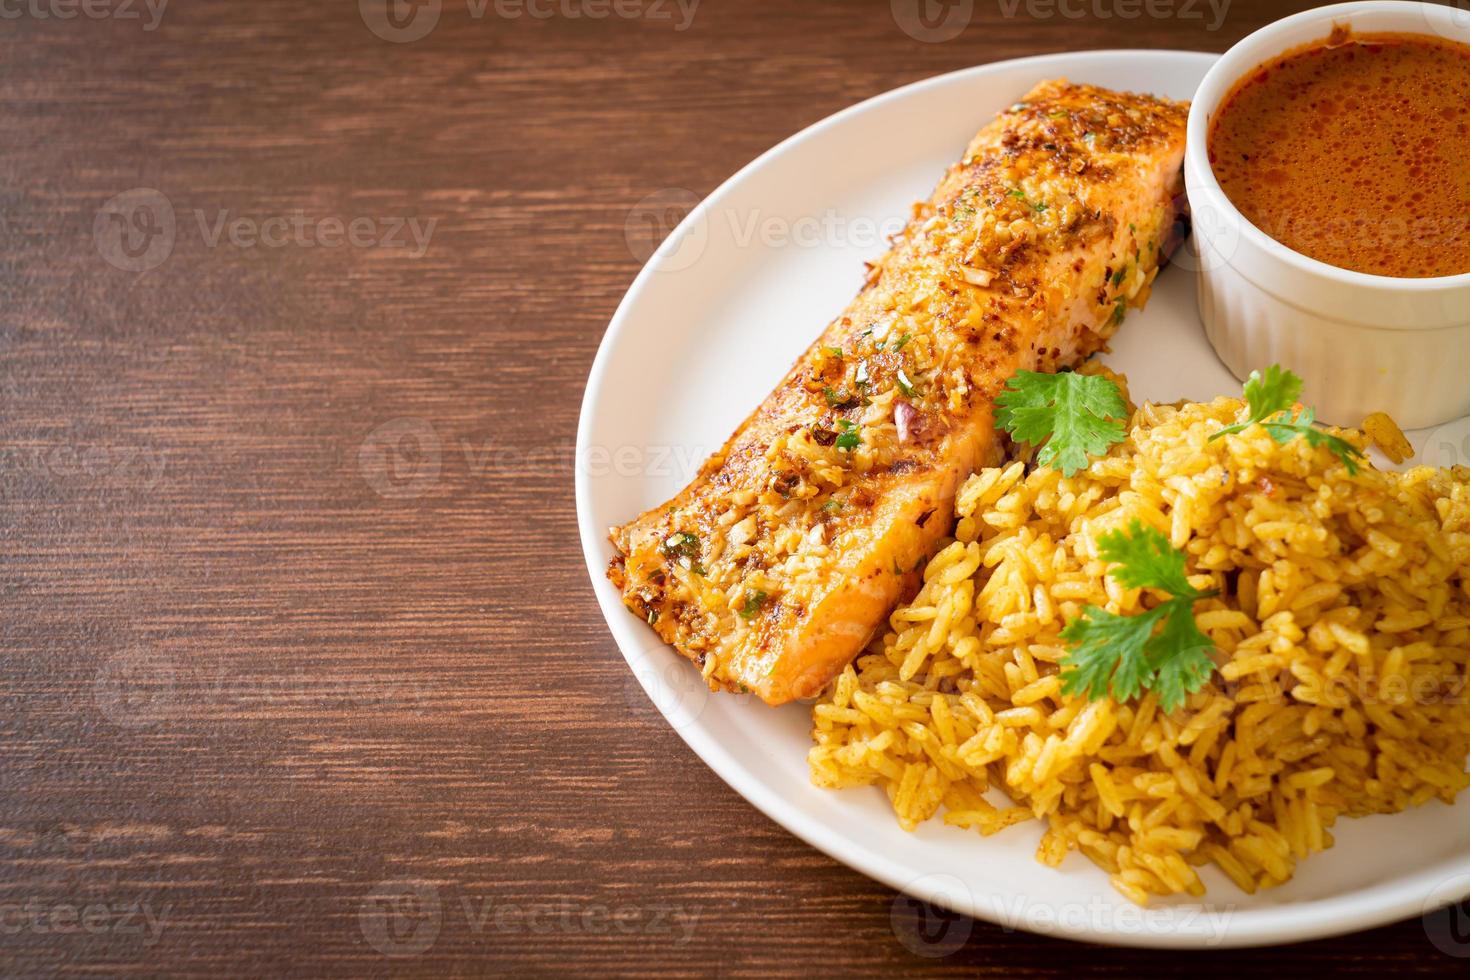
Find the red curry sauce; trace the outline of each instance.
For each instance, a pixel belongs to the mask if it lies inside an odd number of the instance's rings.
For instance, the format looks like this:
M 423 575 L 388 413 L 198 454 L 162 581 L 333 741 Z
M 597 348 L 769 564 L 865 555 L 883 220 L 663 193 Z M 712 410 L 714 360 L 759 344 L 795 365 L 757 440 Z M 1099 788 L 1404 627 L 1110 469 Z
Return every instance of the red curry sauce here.
M 1329 38 L 1273 59 L 1246 76 L 1224 100 L 1213 121 L 1208 148 L 1213 171 L 1228 198 L 1255 226 L 1295 251 L 1345 269 L 1393 277 L 1435 277 L 1470 272 L 1470 45 L 1414 34 L 1355 34 L 1338 27 Z

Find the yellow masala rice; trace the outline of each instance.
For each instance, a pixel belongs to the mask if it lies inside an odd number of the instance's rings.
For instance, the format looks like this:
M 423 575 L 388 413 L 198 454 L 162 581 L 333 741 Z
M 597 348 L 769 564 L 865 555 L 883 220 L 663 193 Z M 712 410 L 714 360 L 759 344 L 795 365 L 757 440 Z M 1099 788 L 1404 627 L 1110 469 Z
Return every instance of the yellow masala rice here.
M 1450 803 L 1470 782 L 1464 767 L 1470 748 L 1470 469 L 1381 472 L 1364 460 L 1355 476 L 1330 451 L 1299 438 L 1280 446 L 1259 426 L 1210 442 L 1209 435 L 1244 416 L 1239 399 L 1202 404 L 1145 405 L 1133 412 L 1127 439 L 1072 478 L 1019 462 L 975 473 L 957 494 L 955 538 L 928 563 L 918 597 L 891 614 L 890 630 L 836 680 L 813 709 L 812 780 L 823 787 L 882 786 L 907 830 L 943 811 L 943 822 L 989 835 L 1032 817 L 1048 822 L 1036 857 L 1054 867 L 1074 848 L 1108 871 L 1117 890 L 1140 904 L 1155 895 L 1204 893 L 1196 868 L 1213 863 L 1248 893 L 1289 879 L 1297 861 L 1330 846 L 1337 817 L 1394 812 L 1435 799 Z M 1217 672 L 1173 714 L 1162 714 L 1153 693 L 1129 704 L 1062 695 L 1059 661 L 1068 651 L 1058 633 L 1089 604 L 1123 615 L 1154 607 L 1162 595 L 1119 586 L 1098 554 L 1098 537 L 1138 519 L 1187 553 L 1192 585 L 1220 594 L 1194 605 L 1198 626 L 1214 641 Z M 1016 805 L 997 808 L 984 797 L 996 787 Z M 1363 434 L 1344 430 L 1342 436 L 1362 446 Z

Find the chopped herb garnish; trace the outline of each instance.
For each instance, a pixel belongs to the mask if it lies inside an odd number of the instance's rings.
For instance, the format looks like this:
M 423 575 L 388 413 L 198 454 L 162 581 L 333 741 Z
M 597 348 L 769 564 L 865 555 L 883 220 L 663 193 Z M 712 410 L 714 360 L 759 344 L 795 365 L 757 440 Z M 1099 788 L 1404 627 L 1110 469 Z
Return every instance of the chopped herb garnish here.
M 896 381 L 900 389 L 905 396 L 912 397 L 915 389 L 913 384 L 901 367 L 896 373 Z
M 849 451 L 855 449 L 860 445 L 861 439 L 858 426 L 850 420 L 843 419 L 838 422 L 840 433 L 835 441 L 836 447 L 840 450 Z
M 901 350 L 908 343 L 911 338 L 911 334 L 905 333 L 896 341 L 893 350 L 896 352 Z
M 739 613 L 743 619 L 750 619 L 762 608 L 769 598 L 766 592 L 759 590 L 747 590 L 745 594 L 745 602 Z
M 839 359 L 844 357 L 844 353 L 842 349 L 837 347 L 827 347 L 826 352 L 831 356 Z
M 1126 300 L 1119 300 L 1115 305 L 1109 320 L 1109 325 L 1115 327 L 1122 322 L 1126 314 Z
M 666 557 L 681 557 L 690 559 L 697 558 L 700 553 L 700 543 L 698 537 L 690 532 L 680 531 L 672 534 L 665 539 L 662 544 L 662 550 Z
M 670 535 L 661 544 L 660 549 L 665 557 L 676 560 L 678 564 L 697 575 L 706 575 L 706 570 L 698 561 L 701 551 L 699 538 L 692 533 L 681 531 Z
M 1107 377 L 1069 372 L 1050 374 L 1022 370 L 1011 378 L 997 400 L 996 427 L 1005 430 L 1016 440 L 1040 447 L 1037 457 L 1037 465 L 1057 467 L 1067 477 L 1088 466 L 1088 457 L 1104 454 L 1111 445 L 1124 440 L 1127 404 L 1117 384 Z
M 855 372 L 854 380 L 856 385 L 860 386 L 867 386 L 870 382 L 867 365 L 866 361 L 860 362 Z
M 1083 616 L 1068 623 L 1060 635 L 1074 647 L 1062 660 L 1062 692 L 1068 695 L 1085 694 L 1090 701 L 1111 695 L 1114 700 L 1124 703 L 1151 689 L 1157 693 L 1161 708 L 1168 714 L 1184 704 L 1187 695 L 1201 689 L 1215 669 L 1212 640 L 1198 628 L 1193 615 L 1193 603 L 1217 593 L 1197 591 L 1187 580 L 1184 552 L 1172 547 L 1165 535 L 1134 520 L 1128 530 L 1105 533 L 1098 538 L 1098 552 L 1104 560 L 1119 564 L 1107 573 L 1126 588 L 1156 589 L 1172 597 L 1154 608 L 1134 615 L 1117 615 L 1095 606 L 1086 606 Z
M 1134 223 L 1130 222 L 1128 226 L 1130 233 L 1136 234 L 1137 229 Z
M 1128 266 L 1126 263 L 1115 272 L 1111 278 L 1111 282 L 1114 287 L 1119 286 L 1124 280 Z
M 829 406 L 834 407 L 844 405 L 852 400 L 852 395 L 844 389 L 834 389 L 829 386 L 823 389 L 824 396 Z
M 1025 192 L 1019 189 L 1014 189 L 1007 192 L 1007 196 L 1017 199 L 1028 205 L 1034 211 L 1038 213 L 1043 212 L 1047 209 L 1047 205 L 1043 203 L 1031 202 L 1027 199 Z
M 1067 118 L 1068 114 L 1066 110 L 1055 110 L 1049 114 L 1049 118 L 1054 119 L 1062 119 Z
M 1210 436 L 1211 441 L 1228 434 L 1240 432 L 1256 424 L 1260 424 L 1277 444 L 1284 444 L 1298 437 L 1304 438 L 1309 445 L 1326 447 L 1341 460 L 1351 476 L 1358 472 L 1357 460 L 1363 458 L 1364 452 L 1348 441 L 1316 428 L 1314 409 L 1309 407 L 1294 411 L 1303 387 L 1302 378 L 1274 363 L 1263 373 L 1253 370 L 1243 387 L 1249 415 L 1244 421 L 1226 427 Z

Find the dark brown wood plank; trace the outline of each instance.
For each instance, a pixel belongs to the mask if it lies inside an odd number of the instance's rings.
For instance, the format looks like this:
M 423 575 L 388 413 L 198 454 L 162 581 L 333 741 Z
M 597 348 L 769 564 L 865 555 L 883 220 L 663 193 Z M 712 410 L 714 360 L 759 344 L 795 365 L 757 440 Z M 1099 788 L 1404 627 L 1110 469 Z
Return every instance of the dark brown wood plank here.
M 953 40 L 924 43 L 902 31 L 888 3 L 704 0 L 692 15 L 591 18 L 598 0 L 559 0 L 552 17 L 510 19 L 445 0 L 433 31 L 409 44 L 375 37 L 354 4 L 170 2 L 155 27 L 142 0 L 101 20 L 28 0 L 0 21 L 0 173 L 0 639 L 0 970 L 6 973 L 582 973 L 1136 975 L 1155 970 L 1452 974 L 1464 963 L 1433 947 L 1420 921 L 1286 950 L 1179 957 L 1069 945 L 962 919 L 925 942 L 900 898 L 794 840 L 735 795 L 685 748 L 632 683 L 590 597 L 571 508 L 572 444 L 583 381 L 608 318 L 640 264 L 624 225 L 639 200 L 670 187 L 702 194 L 774 142 L 859 99 L 942 71 L 1034 52 L 1127 46 L 1219 49 L 1299 4 L 1234 0 L 1216 31 L 1203 16 L 1123 19 L 1123 4 L 1071 4 L 1083 17 L 1036 16 L 1053 6 L 981 2 Z M 172 211 L 172 248 L 129 258 L 102 207 L 117 194 L 153 189 Z M 378 449 L 413 436 L 439 467 L 394 473 Z M 364 218 L 358 245 L 315 246 L 317 233 Z M 234 219 L 247 231 L 284 218 L 278 247 L 230 236 Z M 385 242 L 401 218 L 427 235 L 421 254 L 406 231 Z M 392 913 L 416 900 L 419 918 Z

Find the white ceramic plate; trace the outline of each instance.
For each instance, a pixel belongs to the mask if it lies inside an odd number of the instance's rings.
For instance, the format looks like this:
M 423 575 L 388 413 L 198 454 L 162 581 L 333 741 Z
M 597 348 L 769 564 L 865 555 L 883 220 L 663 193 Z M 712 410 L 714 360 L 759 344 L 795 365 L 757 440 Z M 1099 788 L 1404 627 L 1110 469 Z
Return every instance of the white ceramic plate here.
M 914 897 L 1010 927 L 1107 943 L 1168 947 L 1235 946 L 1286 942 L 1349 932 L 1424 912 L 1470 894 L 1470 806 L 1434 804 L 1397 816 L 1339 821 L 1337 847 L 1302 863 L 1294 881 L 1251 897 L 1208 868 L 1206 901 L 1164 902 L 1142 911 L 1114 892 L 1102 871 L 1075 854 L 1054 870 L 1034 861 L 1040 822 L 987 838 L 933 821 L 911 834 L 898 828 L 885 795 L 876 788 L 826 792 L 808 782 L 809 708 L 797 704 L 771 710 L 752 697 L 707 693 L 693 669 L 623 607 L 603 572 L 611 553 L 606 530 L 674 495 L 859 289 L 864 260 L 882 254 L 883 236 L 901 226 L 913 201 L 923 199 L 980 126 L 1042 79 L 1054 76 L 1187 100 L 1215 56 L 1191 52 L 1107 51 L 1034 57 L 970 69 L 907 86 L 838 113 L 785 141 L 736 174 L 688 215 L 643 269 L 616 312 L 592 368 L 580 418 L 576 491 L 580 532 L 592 581 L 608 625 L 642 687 L 694 751 L 736 791 L 794 834 L 835 858 Z M 1176 265 L 1163 273 L 1145 311 L 1130 314 L 1107 361 L 1127 372 L 1135 398 L 1162 401 L 1239 393 L 1240 386 L 1214 357 L 1196 317 L 1193 273 Z M 649 198 L 650 209 L 679 202 L 673 191 Z M 1470 435 L 1448 426 L 1447 439 Z

